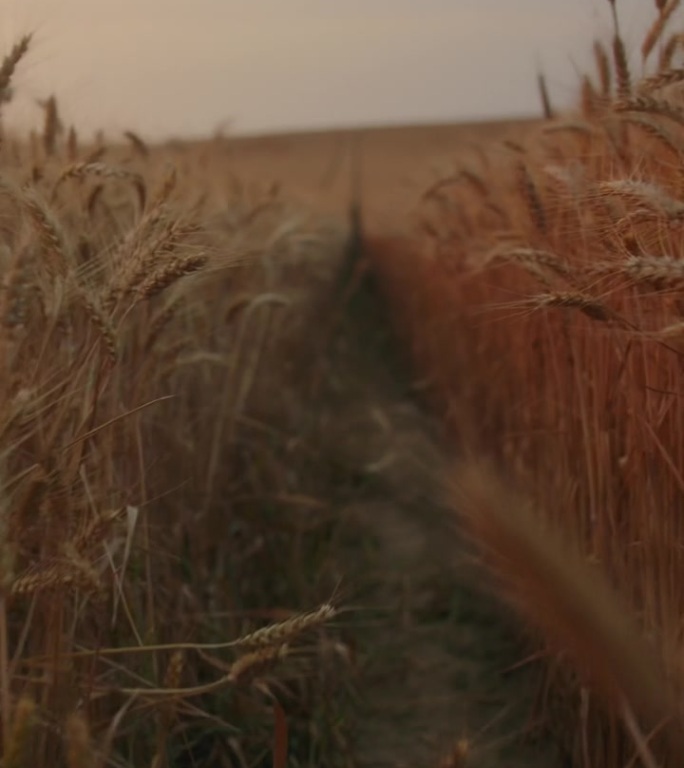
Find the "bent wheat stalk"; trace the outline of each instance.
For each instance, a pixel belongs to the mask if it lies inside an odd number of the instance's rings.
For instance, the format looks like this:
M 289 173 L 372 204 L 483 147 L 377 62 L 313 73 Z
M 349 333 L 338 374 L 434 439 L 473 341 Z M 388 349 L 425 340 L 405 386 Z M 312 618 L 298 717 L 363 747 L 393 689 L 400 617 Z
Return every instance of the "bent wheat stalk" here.
M 550 645 L 560 652 L 568 653 L 578 668 L 592 683 L 611 711 L 623 717 L 625 711 L 633 712 L 646 733 L 659 728 L 665 753 L 681 762 L 684 758 L 684 717 L 677 706 L 674 692 L 684 681 L 670 682 L 665 674 L 662 661 L 656 649 L 644 639 L 629 610 L 597 569 L 591 567 L 582 553 L 557 531 L 543 527 L 524 500 L 515 496 L 485 463 L 473 462 L 456 471 L 453 484 L 453 501 L 456 511 L 497 575 L 505 593 L 524 615 L 542 631 Z M 634 722 L 625 724 L 632 735 Z

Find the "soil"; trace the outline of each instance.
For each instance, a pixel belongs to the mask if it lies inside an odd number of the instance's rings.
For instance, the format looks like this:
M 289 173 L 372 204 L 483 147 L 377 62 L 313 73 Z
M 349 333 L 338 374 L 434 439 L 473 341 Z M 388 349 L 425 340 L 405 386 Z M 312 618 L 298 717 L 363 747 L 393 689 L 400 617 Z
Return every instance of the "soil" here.
M 528 651 L 515 620 L 486 587 L 486 579 L 457 529 L 455 516 L 444 495 L 448 449 L 438 427 L 413 394 L 408 368 L 399 355 L 372 279 L 368 277 L 347 306 L 328 356 L 326 411 L 336 414 L 328 426 L 338 429 L 337 458 L 359 481 L 342 510 L 345 534 L 339 574 L 355 610 L 350 613 L 357 647 L 359 705 L 353 737 L 354 763 L 362 768 L 442 768 L 469 766 L 476 768 L 554 768 L 562 763 L 551 742 L 533 725 L 534 697 L 539 688 L 538 670 L 519 664 Z

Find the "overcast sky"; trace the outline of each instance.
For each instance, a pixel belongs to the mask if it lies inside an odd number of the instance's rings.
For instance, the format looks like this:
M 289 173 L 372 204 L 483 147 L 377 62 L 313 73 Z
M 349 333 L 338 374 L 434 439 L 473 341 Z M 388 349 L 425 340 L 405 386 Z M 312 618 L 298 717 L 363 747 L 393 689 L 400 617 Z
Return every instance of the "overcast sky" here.
M 36 118 L 35 100 L 56 92 L 66 119 L 87 131 L 101 127 L 111 131 L 133 129 L 148 137 L 208 134 L 224 123 L 238 133 L 348 125 L 458 120 L 536 113 L 539 108 L 534 76 L 538 61 L 544 67 L 555 102 L 571 104 L 577 90 L 576 67 L 589 67 L 592 37 L 610 33 L 608 0 L 0 0 L 0 28 L 5 51 L 20 34 L 35 30 L 35 44 L 16 81 L 23 99 L 11 108 L 14 121 Z M 639 37 L 655 12 L 654 0 L 617 0 L 624 32 L 637 65 Z

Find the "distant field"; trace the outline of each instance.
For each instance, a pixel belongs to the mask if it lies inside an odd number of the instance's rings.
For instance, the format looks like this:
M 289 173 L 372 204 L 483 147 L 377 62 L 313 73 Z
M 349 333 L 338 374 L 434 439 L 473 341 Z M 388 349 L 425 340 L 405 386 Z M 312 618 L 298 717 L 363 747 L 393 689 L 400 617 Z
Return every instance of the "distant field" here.
M 232 139 L 226 145 L 234 173 L 241 178 L 264 182 L 278 180 L 287 192 L 288 199 L 294 197 L 326 213 L 345 213 L 350 199 L 351 169 L 350 159 L 356 147 L 359 151 L 364 212 L 374 227 L 384 232 L 403 227 L 402 215 L 410 211 L 427 185 L 453 167 L 455 161 L 472 156 L 475 146 L 519 136 L 538 122 L 533 120 L 515 120 L 441 125 L 424 125 L 284 134 Z

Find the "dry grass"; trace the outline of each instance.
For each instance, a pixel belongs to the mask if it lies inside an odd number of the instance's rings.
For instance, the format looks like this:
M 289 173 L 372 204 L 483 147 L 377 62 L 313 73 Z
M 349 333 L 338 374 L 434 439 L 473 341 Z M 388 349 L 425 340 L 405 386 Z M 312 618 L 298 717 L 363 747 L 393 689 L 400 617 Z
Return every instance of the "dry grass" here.
M 425 194 L 420 213 L 422 238 L 374 242 L 374 258 L 401 332 L 410 345 L 432 401 L 446 417 L 465 451 L 491 456 L 542 513 L 543 528 L 505 488 L 473 476 L 462 487 L 467 522 L 477 539 L 498 553 L 496 563 L 513 598 L 541 633 L 550 665 L 544 710 L 565 743 L 573 765 L 596 768 L 636 764 L 674 766 L 683 764 L 684 641 L 681 618 L 684 614 L 684 416 L 681 381 L 682 267 L 684 252 L 681 170 L 684 122 L 677 57 L 682 35 L 667 36 L 679 2 L 661 3 L 642 47 L 648 76 L 640 82 L 629 69 L 616 13 L 612 65 L 604 45 L 596 44 L 597 77 L 585 79 L 581 113 L 550 121 L 520 146 L 503 146 L 486 161 L 466 169 L 478 188 L 457 173 Z M 559 531 L 576 542 L 575 549 L 556 540 Z
M 253 190 L 233 183 L 219 147 L 152 149 L 130 132 L 127 145 L 88 144 L 62 129 L 55 98 L 45 101 L 43 135 L 29 144 L 7 137 L 0 148 L 0 702 L 0 753 L 4 766 L 251 765 L 266 760 L 271 748 L 274 712 L 287 711 L 292 740 L 305 740 L 311 760 L 322 759 L 307 720 L 322 682 L 310 683 L 306 674 L 319 663 L 321 632 L 337 610 L 327 603 L 312 613 L 297 613 L 286 606 L 315 606 L 330 597 L 319 552 L 331 522 L 315 463 L 292 445 L 291 431 L 301 415 L 288 400 L 288 356 L 309 319 L 302 297 L 302 263 L 309 265 L 305 280 L 328 284 L 334 258 L 320 264 L 321 243 L 342 242 L 337 233 L 280 200 L 273 188 Z M 0 88 L 9 100 L 11 75 L 30 45 L 27 38 L 0 65 Z M 301 579 L 302 564 L 323 575 L 317 585 Z M 272 376 L 282 385 L 281 397 L 273 399 Z

